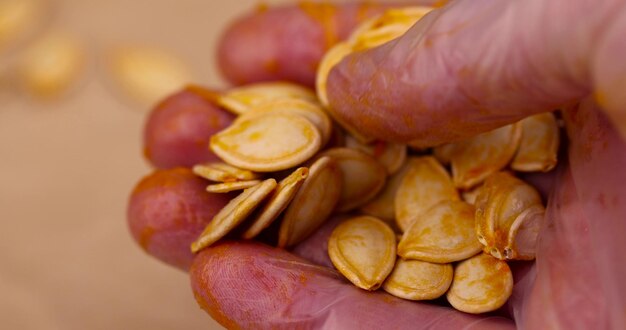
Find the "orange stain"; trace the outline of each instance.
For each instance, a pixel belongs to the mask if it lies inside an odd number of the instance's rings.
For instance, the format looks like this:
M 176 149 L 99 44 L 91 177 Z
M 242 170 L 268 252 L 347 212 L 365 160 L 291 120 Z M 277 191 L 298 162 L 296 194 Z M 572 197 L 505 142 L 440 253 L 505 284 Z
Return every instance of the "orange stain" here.
M 259 2 L 256 6 L 255 11 L 258 13 L 264 13 L 268 11 L 269 10 L 269 6 L 267 3 L 263 2 Z
M 326 2 L 317 3 L 310 1 L 301 1 L 299 4 L 299 8 L 307 15 L 320 24 L 323 32 L 325 44 L 325 49 L 329 49 L 339 41 L 338 33 L 338 28 L 336 20 L 337 13 L 337 9 L 336 5 Z
M 192 177 L 195 178 L 192 172 L 186 168 L 173 168 L 175 169 L 163 170 L 158 170 L 141 180 L 139 184 L 134 189 L 132 194 L 135 195 L 152 189 L 171 188 L 175 187 L 181 183 L 184 179 Z
M 279 72 L 280 70 L 280 66 L 279 62 L 276 58 L 272 58 L 262 64 L 262 66 L 265 70 L 268 73 L 275 74 Z
M 189 92 L 198 96 L 199 96 L 212 104 L 217 104 L 217 101 L 220 96 L 220 93 L 206 88 L 198 85 L 194 85 L 192 84 L 185 87 L 185 91 Z
M 370 1 L 365 1 L 361 3 L 358 6 L 356 14 L 356 21 L 358 25 L 371 17 L 373 12 L 374 12 L 381 8 L 382 7 L 378 4 Z
M 448 0 L 440 0 L 436 1 L 436 2 L 432 4 L 432 7 L 437 8 L 439 8 L 444 6 L 450 1 Z
M 151 159 L 152 157 L 152 153 L 151 149 L 147 146 L 143 148 L 143 154 L 146 159 Z
M 142 230 L 139 238 L 139 242 L 140 246 L 145 250 L 143 251 L 148 251 L 149 244 L 152 237 L 155 233 L 157 231 L 153 228 L 148 226 Z
M 377 141 L 374 145 L 373 155 L 377 158 L 383 155 L 386 150 L 387 145 L 386 142 L 382 141 Z

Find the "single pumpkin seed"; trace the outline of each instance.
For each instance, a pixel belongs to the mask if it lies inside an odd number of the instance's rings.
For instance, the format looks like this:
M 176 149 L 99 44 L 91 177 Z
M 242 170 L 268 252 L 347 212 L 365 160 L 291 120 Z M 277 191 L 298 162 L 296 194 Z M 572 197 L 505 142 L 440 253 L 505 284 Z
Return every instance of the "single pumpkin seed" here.
M 490 175 L 506 167 L 513 157 L 518 148 L 521 137 L 521 125 L 518 123 L 509 125 L 484 133 L 457 143 L 451 158 L 452 176 L 454 184 L 459 188 L 464 189 L 468 189 L 482 182 Z
M 436 263 L 447 263 L 462 260 L 481 252 L 482 246 L 476 237 L 474 221 L 475 208 L 471 205 L 464 202 L 447 200 L 439 203 L 418 217 L 404 234 L 398 246 L 398 254 L 405 259 L 413 259 Z
M 463 312 L 476 314 L 480 313 L 484 313 L 496 310 L 502 306 L 512 294 L 513 284 L 513 277 L 510 269 L 506 262 L 497 259 L 487 254 L 479 254 L 471 258 L 461 262 L 454 268 L 454 275 L 451 287 L 446 295 L 447 299 L 454 308 Z
M 533 260 L 535 255 L 538 233 L 543 223 L 545 210 L 539 193 L 534 187 L 506 172 L 499 172 L 489 177 L 485 182 L 480 190 L 475 202 L 476 210 L 476 222 L 475 227 L 476 235 L 484 246 L 484 251 L 499 259 L 510 259 Z
M 396 221 L 401 231 L 406 231 L 413 221 L 426 211 L 439 202 L 446 200 L 459 200 L 458 192 L 454 186 L 446 169 L 432 156 L 423 156 L 409 159 L 408 162 L 409 169 L 403 178 L 395 197 L 395 211 Z
M 442 264 L 432 263 L 416 260 L 406 260 L 398 259 L 393 270 L 384 283 L 382 287 L 385 291 L 397 297 L 412 300 L 428 300 L 435 299 L 446 293 L 452 281 L 453 273 L 453 268 L 451 264 Z
M 279 231 L 278 247 L 287 247 L 292 246 L 300 242 L 309 236 L 327 220 L 338 202 L 342 188 L 342 174 L 337 162 L 330 157 L 321 157 L 313 163 L 309 170 L 308 176 L 285 211 Z
M 328 246 L 329 257 L 336 269 L 355 285 L 366 290 L 375 290 L 379 288 L 393 269 L 396 259 L 396 252 L 395 235 L 392 229 L 382 221 L 370 216 L 359 216 L 345 221 L 337 226 L 330 235 Z
M 230 182 L 252 180 L 256 180 L 261 177 L 259 174 L 246 170 L 238 168 L 222 162 L 210 162 L 212 163 L 200 164 L 193 166 L 192 170 L 194 174 L 209 180 L 219 182 Z
M 511 164 L 511 168 L 517 171 L 525 171 L 523 172 L 537 171 L 548 172 L 556 166 L 560 135 L 556 119 L 553 113 L 544 113 L 525 118 L 519 122 L 522 128 L 522 135 L 519 148 Z
M 343 180 L 342 185 L 341 196 L 337 205 L 337 210 L 341 212 L 355 209 L 363 205 L 377 195 L 381 191 L 385 184 L 386 178 L 386 169 L 372 157 L 364 152 L 358 150 L 347 148 L 332 148 L 323 152 L 320 156 L 328 156 L 333 158 L 337 163 L 342 173 Z
M 211 137 L 210 144 L 211 150 L 227 163 L 241 168 L 259 172 L 269 172 L 283 170 L 297 165 L 307 160 L 321 148 L 321 137 L 319 131 L 311 122 L 300 116 L 294 114 L 278 113 L 271 116 L 260 116 L 242 120 L 236 120 L 231 126 Z
M 226 193 L 234 191 L 246 189 L 254 186 L 260 183 L 260 180 L 248 180 L 246 181 L 240 181 L 220 183 L 208 185 L 206 188 L 206 192 L 217 193 Z

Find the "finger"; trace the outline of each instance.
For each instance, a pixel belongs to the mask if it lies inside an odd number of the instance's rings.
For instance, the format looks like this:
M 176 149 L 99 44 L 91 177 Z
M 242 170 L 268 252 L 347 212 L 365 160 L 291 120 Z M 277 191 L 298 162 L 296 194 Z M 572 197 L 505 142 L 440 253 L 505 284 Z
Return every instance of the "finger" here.
M 606 27 L 606 34 L 598 43 L 592 66 L 595 98 L 608 115 L 623 139 L 626 139 L 626 94 L 623 92 L 626 87 L 626 61 L 623 60 L 626 53 L 626 40 L 623 36 L 626 29 L 626 5 L 623 5 L 622 10 L 614 15 L 613 21 L 611 26 Z
M 129 200 L 127 212 L 127 221 L 133 237 L 147 253 L 169 264 L 184 270 L 188 270 L 193 258 L 190 248 L 191 242 L 195 240 L 215 214 L 233 197 L 229 194 L 212 194 L 205 191 L 206 182 L 193 174 L 188 168 L 176 168 L 167 170 L 157 170 L 140 181 L 134 189 Z
M 626 233 L 626 202 L 624 194 L 626 183 L 626 143 L 617 132 L 617 128 L 590 98 L 580 104 L 579 110 L 566 113 L 565 118 L 570 142 L 569 155 L 573 183 L 576 188 L 577 196 L 581 202 L 581 210 L 588 220 L 589 237 L 591 242 L 590 258 L 596 262 L 595 279 L 601 284 L 603 293 L 599 296 L 604 300 L 610 328 L 626 324 L 626 316 L 623 312 L 626 308 L 626 283 L 622 280 L 626 274 L 626 263 L 615 261 L 623 259 L 626 248 L 622 233 Z
M 315 266 L 283 250 L 252 243 L 238 243 L 228 242 L 212 247 L 200 253 L 191 268 L 191 283 L 197 303 L 215 319 L 227 328 L 294 328 L 354 329 L 363 328 L 415 329 L 428 328 L 453 329 L 511 329 L 515 326 L 510 320 L 499 317 L 484 317 L 460 313 L 449 308 L 430 304 L 406 301 L 380 292 L 374 293 L 363 291 L 344 281 L 335 272 L 324 267 Z
M 187 168 L 174 168 L 176 169 L 157 170 L 144 178 L 136 185 L 129 199 L 127 211 L 127 221 L 132 235 L 135 240 L 145 252 L 164 262 L 184 270 L 188 270 L 194 257 L 190 250 L 190 246 L 216 214 L 234 197 L 233 193 L 226 194 L 208 193 L 205 189 L 208 182 L 196 176 Z M 329 234 L 344 217 L 336 217 L 331 219 L 309 238 L 295 248 L 295 253 L 317 264 L 332 267 L 326 248 Z
M 169 97 L 157 105 L 149 115 L 144 132 L 144 155 L 156 168 L 170 168 L 180 166 L 188 166 L 207 161 L 218 160 L 217 156 L 210 151 L 208 147 L 210 137 L 230 124 L 235 116 L 216 106 L 212 99 L 212 92 L 199 87 L 188 87 Z
M 406 142 L 411 141 L 416 145 L 430 146 L 459 139 L 511 123 L 531 114 L 548 111 L 581 99 L 595 88 L 590 73 L 599 36 L 606 34 L 608 29 L 615 28 L 616 13 L 624 10 L 624 2 L 615 0 L 597 1 L 580 0 L 570 1 L 559 0 L 551 1 L 535 0 L 521 1 L 460 0 L 427 15 L 402 37 L 380 47 L 348 56 L 331 71 L 328 83 L 329 101 L 336 116 L 360 132 L 382 139 Z M 625 39 L 619 38 L 620 45 L 624 45 Z
M 351 30 L 360 22 L 380 12 L 390 5 L 375 4 L 368 1 L 357 4 L 334 5 L 327 2 L 317 3 L 304 1 L 297 5 L 269 8 L 264 6 L 234 22 L 224 33 L 218 47 L 218 63 L 224 77 L 235 85 L 268 80 L 287 80 L 314 87 L 316 68 L 325 51 L 337 42 L 346 38 Z
M 623 202 L 623 188 L 626 184 L 626 173 L 622 170 L 626 164 L 626 145 L 608 119 L 591 99 L 586 99 L 579 108 L 564 113 L 569 139 L 569 157 L 567 166 L 561 166 L 546 213 L 547 222 L 540 234 L 537 256 L 536 281 L 532 271 L 523 285 L 528 287 L 519 297 L 513 313 L 519 325 L 530 329 L 551 327 L 558 328 L 620 328 L 626 321 L 623 311 L 626 307 L 626 286 L 623 282 L 626 266 L 621 262 L 626 246 L 622 233 L 626 232 L 626 206 Z

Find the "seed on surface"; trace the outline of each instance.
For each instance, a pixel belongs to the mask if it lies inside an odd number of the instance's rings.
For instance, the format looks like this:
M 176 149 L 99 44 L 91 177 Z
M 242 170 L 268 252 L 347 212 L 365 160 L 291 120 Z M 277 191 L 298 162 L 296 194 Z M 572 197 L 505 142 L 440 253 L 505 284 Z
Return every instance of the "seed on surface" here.
M 246 170 L 238 168 L 222 162 L 213 162 L 209 163 L 195 165 L 192 169 L 193 173 L 208 180 L 219 182 L 230 182 L 250 180 L 256 180 L 260 178 L 259 174 Z
M 287 247 L 295 245 L 305 239 L 324 223 L 332 212 L 338 202 L 342 188 L 342 174 L 337 162 L 330 157 L 321 157 L 314 162 L 310 168 L 308 176 L 285 211 L 279 231 L 278 247 Z
M 476 221 L 475 228 L 477 236 L 481 238 L 481 242 L 484 246 L 484 251 L 499 259 L 510 259 L 531 260 L 535 258 L 535 254 L 538 234 L 544 220 L 545 210 L 540 195 L 534 187 L 506 172 L 500 172 L 490 176 L 483 185 L 475 201 L 476 211 Z
M 360 211 L 366 214 L 379 218 L 394 227 L 396 226 L 395 215 L 395 201 L 397 192 L 404 178 L 410 167 L 407 161 L 397 172 L 390 176 L 382 191 L 375 197 L 360 208 Z
M 519 122 L 522 127 L 522 135 L 519 148 L 511 164 L 511 168 L 517 171 L 522 171 L 526 172 L 533 171 L 540 171 L 545 172 L 549 171 L 555 167 L 557 163 L 557 156 L 559 144 L 559 128 L 553 113 L 544 113 L 525 118 Z
M 309 172 L 308 168 L 304 167 L 300 167 L 287 177 L 279 182 L 276 188 L 259 211 L 255 215 L 250 226 L 245 231 L 242 235 L 242 238 L 247 239 L 251 239 L 258 235 L 263 230 L 269 226 L 287 207 L 293 199 L 307 177 Z
M 288 82 L 282 82 L 265 82 L 246 85 L 231 89 L 217 98 L 217 103 L 224 108 L 236 114 L 243 114 L 255 108 L 259 105 L 265 103 L 271 103 L 275 101 L 289 99 L 304 100 L 312 102 L 317 102 L 317 98 L 314 92 L 308 88 L 300 85 Z
M 454 184 L 459 188 L 464 189 L 468 189 L 480 183 L 490 175 L 506 167 L 513 157 L 518 148 L 521 137 L 521 125 L 517 122 L 516 124 L 508 125 L 476 136 L 457 143 L 451 158 L 452 175 Z
M 53 33 L 37 41 L 27 49 L 24 56 L 21 60 L 20 65 L 19 76 L 25 89 L 34 96 L 44 98 L 53 98 L 62 94 L 75 85 L 84 69 L 85 63 L 85 51 L 82 45 L 71 36 L 60 33 Z
M 246 189 L 254 186 L 262 182 L 259 180 L 248 180 L 246 181 L 242 181 L 228 182 L 208 185 L 206 188 L 206 192 L 217 193 L 226 193 L 234 191 Z
M 446 169 L 432 156 L 424 156 L 420 157 L 411 158 L 407 161 L 409 168 L 400 185 L 396 194 L 395 203 L 395 214 L 398 227 L 403 231 L 407 230 L 413 221 L 426 211 L 439 202 L 446 200 L 459 200 L 458 192 L 454 186 Z
M 485 254 L 480 254 L 461 262 L 455 267 L 452 284 L 446 296 L 451 305 L 458 310 L 468 313 L 478 314 L 493 311 L 501 307 L 508 299 L 511 296 L 513 287 L 513 277 L 510 269 L 506 262 L 496 259 L 489 255 Z
M 384 167 L 371 156 L 361 151 L 348 148 L 333 148 L 325 151 L 320 155 L 332 157 L 337 163 L 342 173 L 343 180 L 342 185 L 341 196 L 337 205 L 337 210 L 341 212 L 351 210 L 363 205 L 378 194 L 385 185 L 386 177 L 386 171 Z
M 39 24 L 45 20 L 46 7 L 43 1 L 39 0 L 3 0 L 0 4 L 0 53 L 21 41 L 27 36 L 31 35 L 37 30 Z
M 191 244 L 191 251 L 195 253 L 213 244 L 226 235 L 250 215 L 259 204 L 273 191 L 277 184 L 274 179 L 268 179 L 255 186 L 247 189 L 228 203 L 225 207 L 216 214 L 211 221 L 205 228 L 196 241 Z
M 274 100 L 268 103 L 261 103 L 253 108 L 253 109 L 240 116 L 237 120 L 242 120 L 255 117 L 255 116 L 272 115 L 278 113 L 285 113 L 299 115 L 305 118 L 317 127 L 321 135 L 322 141 L 322 145 L 326 144 L 330 138 L 332 133 L 332 121 L 320 105 L 307 100 L 297 99 L 280 99 L 278 100 Z
M 372 143 L 368 144 L 361 143 L 355 138 L 349 135 L 346 138 L 346 147 L 363 151 L 372 156 L 378 161 L 387 169 L 387 173 L 391 175 L 400 169 L 405 162 L 407 155 L 407 147 L 406 145 L 380 141 L 376 141 Z
M 182 61 L 175 56 L 160 49 L 137 46 L 120 47 L 110 52 L 108 62 L 111 76 L 123 92 L 133 99 L 144 104 L 151 105 L 178 90 L 193 80 L 189 69 Z
M 321 148 L 321 137 L 319 132 L 313 124 L 301 116 L 283 113 L 279 113 L 271 116 L 260 116 L 242 120 L 237 120 L 229 127 L 210 138 L 210 149 L 223 160 L 232 165 L 245 169 L 261 172 L 269 172 L 283 170 L 297 165 L 307 160 Z
M 453 201 L 447 200 L 435 205 L 417 218 L 404 234 L 398 245 L 398 255 L 405 259 L 413 259 L 437 263 L 447 263 L 462 260 L 481 252 L 482 246 L 476 237 L 474 220 L 475 208 L 471 205 L 461 201 Z
M 329 257 L 336 269 L 355 285 L 366 290 L 377 290 L 393 269 L 396 259 L 396 246 L 395 235 L 390 227 L 382 221 L 370 216 L 359 216 L 345 221 L 337 226 L 330 235 L 328 246 Z
M 452 281 L 453 275 L 453 268 L 451 264 L 442 264 L 432 263 L 416 260 L 406 260 L 398 259 L 393 270 L 384 283 L 382 287 L 385 291 L 393 295 L 404 299 L 415 300 L 428 300 L 435 299 L 443 295 L 448 289 Z

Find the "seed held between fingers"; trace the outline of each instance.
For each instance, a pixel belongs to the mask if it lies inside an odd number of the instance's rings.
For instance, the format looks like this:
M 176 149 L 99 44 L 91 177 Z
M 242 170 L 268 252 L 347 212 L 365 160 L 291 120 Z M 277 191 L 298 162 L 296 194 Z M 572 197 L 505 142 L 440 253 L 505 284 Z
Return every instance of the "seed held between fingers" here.
M 255 216 L 252 223 L 242 235 L 242 238 L 247 239 L 251 239 L 258 235 L 261 231 L 269 226 L 287 207 L 293 199 L 308 176 L 309 169 L 305 167 L 299 168 L 287 177 L 279 182 L 274 192 L 269 196 L 267 201 Z
M 239 195 L 228 203 L 221 211 L 216 214 L 209 224 L 205 228 L 196 241 L 191 244 L 191 251 L 195 253 L 213 244 L 226 235 L 247 218 L 262 201 L 273 191 L 277 184 L 274 179 L 267 179 L 261 183 L 245 190 Z
M 272 100 L 266 103 L 260 103 L 245 113 L 239 116 L 237 120 L 243 120 L 259 116 L 265 116 L 280 113 L 294 114 L 299 115 L 308 120 L 319 130 L 322 140 L 322 145 L 326 145 L 332 134 L 332 121 L 323 109 L 317 102 L 302 99 L 290 98 L 285 99 L 280 99 Z
M 300 242 L 310 235 L 326 221 L 331 214 L 339 199 L 342 189 L 342 173 L 338 166 L 337 162 L 330 157 L 321 157 L 313 163 L 309 170 L 309 174 L 285 212 L 279 231 L 278 247 L 290 247 Z
M 260 172 L 272 172 L 286 169 L 304 162 L 319 150 L 321 146 L 321 136 L 317 128 L 310 122 L 301 116 L 283 113 L 270 116 L 260 116 L 234 122 L 231 126 L 212 137 L 210 141 L 210 147 L 213 152 L 228 163 L 244 169 Z
M 313 102 L 317 102 L 317 97 L 313 91 L 303 86 L 288 82 L 265 82 L 261 83 L 251 84 L 240 87 L 234 88 L 218 96 L 217 101 L 222 107 L 236 114 L 240 115 L 248 112 L 254 109 L 259 105 L 265 103 L 271 103 L 281 100 L 304 100 Z
M 256 180 L 260 178 L 259 174 L 246 170 L 238 168 L 222 162 L 210 162 L 212 163 L 200 164 L 193 166 L 192 170 L 194 174 L 209 180 L 219 182 L 230 182 L 252 180 Z
M 212 193 L 226 193 L 234 191 L 246 189 L 254 186 L 262 182 L 259 180 L 246 180 L 248 181 L 243 181 L 229 182 L 213 184 L 207 186 L 205 191 Z

